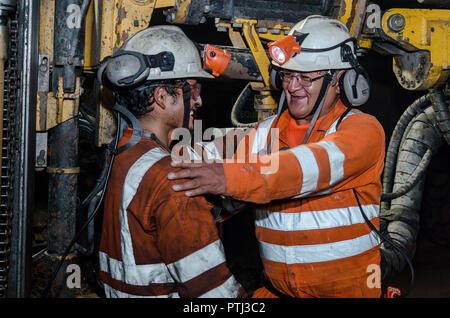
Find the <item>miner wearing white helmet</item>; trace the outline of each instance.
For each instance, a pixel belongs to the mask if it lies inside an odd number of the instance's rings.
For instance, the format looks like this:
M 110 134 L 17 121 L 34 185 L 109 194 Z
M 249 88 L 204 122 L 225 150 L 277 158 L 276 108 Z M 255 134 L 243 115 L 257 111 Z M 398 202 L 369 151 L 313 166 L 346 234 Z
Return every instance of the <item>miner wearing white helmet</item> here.
M 255 208 L 255 228 L 264 269 L 263 287 L 255 292 L 254 297 L 381 297 L 380 252 L 380 239 L 376 229 L 379 225 L 379 206 L 382 187 L 380 179 L 383 168 L 385 145 L 383 128 L 375 118 L 353 108 L 367 101 L 369 94 L 369 83 L 367 75 L 357 61 L 354 42 L 344 24 L 337 20 L 320 16 L 311 16 L 296 24 L 284 39 L 269 44 L 269 52 L 273 60 L 272 83 L 282 90 L 278 114 L 264 120 L 248 134 L 248 139 L 240 143 L 236 154 L 245 153 L 249 160 L 219 163 L 172 163 L 185 169 L 170 174 L 169 179 L 188 178 L 192 180 L 173 186 L 175 191 L 184 191 L 189 196 L 207 193 L 219 194 L 252 203 Z M 284 111 L 284 98 L 288 109 Z
M 122 123 L 128 122 L 132 127 L 124 129 L 122 137 L 112 151 L 115 155 L 105 197 L 102 234 L 99 252 L 100 278 L 103 282 L 106 297 L 210 297 L 225 297 L 229 298 L 245 296 L 245 292 L 226 266 L 224 250 L 211 211 L 212 206 L 203 197 L 187 198 L 181 193 L 176 193 L 170 188 L 173 183 L 165 176 L 175 169 L 170 166 L 170 142 L 173 131 L 179 127 L 191 128 L 196 109 L 202 106 L 199 79 L 213 77 L 203 70 L 199 53 L 192 41 L 177 26 L 155 26 L 141 31 L 130 37 L 114 55 L 104 61 L 98 73 L 100 82 L 112 90 L 116 100 L 114 110 L 120 114 L 118 132 L 122 131 Z

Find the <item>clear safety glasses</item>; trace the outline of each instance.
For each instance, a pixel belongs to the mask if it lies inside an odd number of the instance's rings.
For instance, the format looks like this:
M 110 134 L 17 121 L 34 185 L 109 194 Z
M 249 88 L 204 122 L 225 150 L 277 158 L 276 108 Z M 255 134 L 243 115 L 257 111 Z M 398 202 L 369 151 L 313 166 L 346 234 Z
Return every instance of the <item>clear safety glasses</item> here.
M 310 87 L 314 81 L 318 80 L 324 77 L 326 75 L 324 74 L 316 77 L 312 77 L 308 75 L 300 73 L 294 72 L 284 71 L 280 71 L 280 77 L 283 82 L 283 83 L 290 84 L 295 78 L 298 84 L 302 85 L 304 87 Z

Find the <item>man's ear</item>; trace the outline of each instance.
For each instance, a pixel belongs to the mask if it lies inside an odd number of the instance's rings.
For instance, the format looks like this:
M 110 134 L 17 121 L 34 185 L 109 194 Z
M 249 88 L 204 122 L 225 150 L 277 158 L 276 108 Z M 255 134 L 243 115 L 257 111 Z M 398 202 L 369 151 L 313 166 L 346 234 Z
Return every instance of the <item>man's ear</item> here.
M 155 88 L 153 96 L 154 96 L 154 103 L 161 108 L 164 109 L 166 108 L 167 93 L 165 89 L 163 87 L 159 86 Z
M 341 77 L 345 72 L 345 70 L 340 70 L 336 76 L 332 83 L 332 86 L 336 86 L 336 93 L 339 94 L 340 94 L 340 85 L 338 85 L 339 82 Z

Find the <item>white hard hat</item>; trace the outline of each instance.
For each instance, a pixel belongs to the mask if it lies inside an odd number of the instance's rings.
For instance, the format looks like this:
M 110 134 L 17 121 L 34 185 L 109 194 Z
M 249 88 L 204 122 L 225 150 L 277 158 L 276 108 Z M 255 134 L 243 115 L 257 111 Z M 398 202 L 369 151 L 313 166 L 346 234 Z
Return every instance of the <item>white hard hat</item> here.
M 285 63 L 281 65 L 273 61 L 273 65 L 286 69 L 303 72 L 336 69 L 348 69 L 353 67 L 347 58 L 342 56 L 342 45 L 348 45 L 355 61 L 357 56 L 354 53 L 354 46 L 353 39 L 344 23 L 338 20 L 318 15 L 312 15 L 297 23 L 290 31 L 288 35 L 296 36 L 303 35 L 304 38 L 301 44 L 301 51 L 293 56 Z
M 148 81 L 187 78 L 215 78 L 210 74 L 202 69 L 202 63 L 199 52 L 195 45 L 184 33 L 179 27 L 171 25 L 162 25 L 158 26 L 153 26 L 138 32 L 125 41 L 120 50 L 113 54 L 111 58 L 105 60 L 98 72 L 98 78 L 101 83 L 104 74 L 112 84 L 121 87 L 135 85 L 144 81 Z

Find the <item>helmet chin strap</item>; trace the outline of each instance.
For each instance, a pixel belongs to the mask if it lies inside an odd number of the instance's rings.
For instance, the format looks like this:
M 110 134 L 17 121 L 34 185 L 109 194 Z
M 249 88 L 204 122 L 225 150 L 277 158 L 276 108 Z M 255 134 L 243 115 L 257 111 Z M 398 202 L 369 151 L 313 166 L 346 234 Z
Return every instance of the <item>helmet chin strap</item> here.
M 185 82 L 183 85 L 182 89 L 183 93 L 184 111 L 183 124 L 183 128 L 189 129 L 190 113 L 190 102 L 191 98 L 190 93 L 190 86 L 188 82 Z
M 336 76 L 339 72 L 335 71 L 333 73 L 329 73 L 325 74 L 321 89 L 317 98 L 314 106 L 310 113 L 306 116 L 305 117 L 310 116 L 308 115 L 314 114 L 309 126 L 302 144 L 305 144 L 309 138 L 311 133 L 320 114 L 329 88 L 332 81 Z

